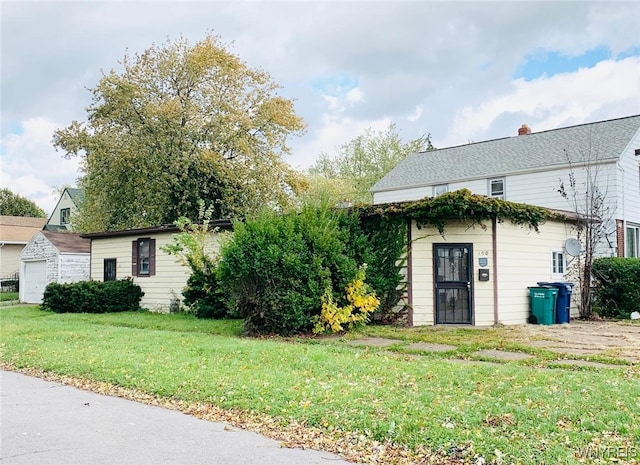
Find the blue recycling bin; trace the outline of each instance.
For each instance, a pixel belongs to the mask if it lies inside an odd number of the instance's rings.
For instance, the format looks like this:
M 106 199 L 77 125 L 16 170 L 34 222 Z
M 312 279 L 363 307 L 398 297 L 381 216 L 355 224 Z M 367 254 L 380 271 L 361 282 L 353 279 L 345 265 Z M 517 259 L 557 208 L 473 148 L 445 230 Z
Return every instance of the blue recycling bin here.
M 570 323 L 570 304 L 574 283 L 564 282 L 538 282 L 538 286 L 550 286 L 558 289 L 558 293 L 556 303 L 556 314 L 555 323 L 557 324 Z

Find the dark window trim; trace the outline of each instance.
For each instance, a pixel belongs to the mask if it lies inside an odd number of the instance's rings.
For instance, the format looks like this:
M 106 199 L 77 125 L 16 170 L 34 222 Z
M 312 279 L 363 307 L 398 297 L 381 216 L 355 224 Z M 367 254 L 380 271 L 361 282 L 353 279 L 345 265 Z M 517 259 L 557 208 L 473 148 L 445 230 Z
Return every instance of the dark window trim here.
M 499 198 L 506 201 L 506 177 L 497 177 L 488 179 L 488 191 L 489 197 L 494 198 Z M 493 184 L 501 181 L 502 185 L 501 194 L 493 194 Z
M 145 277 L 154 276 L 156 272 L 156 268 L 155 264 L 156 258 L 156 240 L 153 238 L 145 237 L 132 241 L 132 276 Z M 139 254 L 140 242 L 147 241 L 149 242 L 149 273 L 141 273 L 139 263 Z
M 70 208 L 63 208 L 61 209 L 60 210 L 60 223 L 61 225 L 65 225 L 70 223 Z

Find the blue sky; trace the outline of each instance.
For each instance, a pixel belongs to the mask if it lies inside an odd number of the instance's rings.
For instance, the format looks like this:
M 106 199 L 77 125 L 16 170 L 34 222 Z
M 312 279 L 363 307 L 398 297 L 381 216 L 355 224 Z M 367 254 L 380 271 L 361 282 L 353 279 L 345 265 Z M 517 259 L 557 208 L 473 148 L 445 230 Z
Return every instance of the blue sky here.
M 306 2 L 115 2 L 38 1 L 0 3 L 0 28 L 2 33 L 0 183 L 50 211 L 57 201 L 55 187 L 74 184 L 82 174 L 78 160 L 65 160 L 51 145 L 52 132 L 84 118 L 92 95 L 87 91 L 99 81 L 101 70 L 115 69 L 127 50 L 132 54 L 181 34 L 194 43 L 212 30 L 249 66 L 266 70 L 281 87 L 280 94 L 295 99 L 296 111 L 309 125 L 304 136 L 290 140 L 292 155 L 285 160 L 302 171 L 312 164 L 320 153 L 335 154 L 338 146 L 362 134 L 367 128 L 383 129 L 393 122 L 406 140 L 430 133 L 436 148 L 514 135 L 524 122 L 537 131 L 640 113 L 640 36 L 637 25 L 640 2 Z
M 612 55 L 611 51 L 605 47 L 600 47 L 576 56 L 570 56 L 556 51 L 538 50 L 524 58 L 524 63 L 516 71 L 514 78 L 522 78 L 528 81 L 539 78 L 542 76 L 551 77 L 560 73 L 573 73 L 582 68 L 592 68 L 599 62 L 610 59 Z

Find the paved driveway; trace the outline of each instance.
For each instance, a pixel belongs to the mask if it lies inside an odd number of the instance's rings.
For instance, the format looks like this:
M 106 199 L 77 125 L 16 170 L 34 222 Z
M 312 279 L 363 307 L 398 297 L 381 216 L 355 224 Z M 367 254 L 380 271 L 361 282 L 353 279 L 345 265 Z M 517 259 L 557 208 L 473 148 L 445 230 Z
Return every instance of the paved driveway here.
M 147 465 L 200 465 L 232 465 L 247 464 L 300 465 L 323 464 L 348 465 L 333 454 L 308 450 L 280 448 L 278 442 L 254 433 L 226 428 L 224 424 L 205 421 L 174 411 L 89 392 L 13 372 L 1 371 L 0 376 L 0 465 Z

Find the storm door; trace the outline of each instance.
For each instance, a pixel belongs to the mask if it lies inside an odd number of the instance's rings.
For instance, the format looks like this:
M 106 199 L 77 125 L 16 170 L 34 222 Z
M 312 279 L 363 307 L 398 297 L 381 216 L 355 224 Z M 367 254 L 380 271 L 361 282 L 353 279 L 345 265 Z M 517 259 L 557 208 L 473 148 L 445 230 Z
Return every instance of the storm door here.
M 472 314 L 473 310 L 472 301 L 472 244 L 434 244 L 435 296 L 436 300 L 435 309 L 435 324 L 469 324 L 473 323 Z

